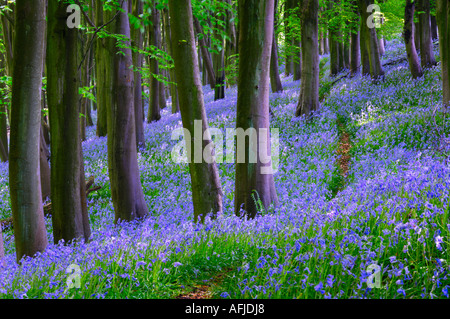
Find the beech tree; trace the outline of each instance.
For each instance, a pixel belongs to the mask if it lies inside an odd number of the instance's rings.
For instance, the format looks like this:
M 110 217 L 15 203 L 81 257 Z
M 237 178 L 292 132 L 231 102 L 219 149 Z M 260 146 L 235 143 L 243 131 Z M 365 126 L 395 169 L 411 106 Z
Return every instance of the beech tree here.
M 48 5 L 47 52 L 47 90 L 49 109 L 51 140 L 51 187 L 52 215 L 54 242 L 57 243 L 62 239 L 66 242 L 81 238 L 88 240 L 90 236 L 89 218 L 87 211 L 86 196 L 80 132 L 80 124 L 78 108 L 78 69 L 77 48 L 78 44 L 77 37 L 79 31 L 75 28 L 68 28 L 66 22 L 68 17 L 67 6 L 64 2 L 50 1 Z
M 135 115 L 136 137 L 136 143 L 138 147 L 142 148 L 145 146 L 144 127 L 143 122 L 144 113 L 142 94 L 142 75 L 137 69 L 134 73 L 134 105 Z M 134 28 L 132 27 L 131 31 L 132 35 L 132 44 L 138 50 L 134 51 L 133 52 L 133 63 L 134 67 L 138 69 L 142 68 L 144 59 L 142 53 L 136 51 L 143 49 L 143 34 L 140 29 Z M 138 17 L 143 13 L 143 2 L 140 0 L 132 0 L 133 10 L 133 16 Z
M 415 28 L 414 19 L 415 5 L 413 0 L 406 0 L 405 11 L 403 38 L 405 42 L 406 51 L 410 69 L 412 76 L 415 79 L 422 76 L 423 74 L 421 66 L 419 60 L 415 45 L 414 36 L 415 35 L 414 28 Z
M 115 34 L 123 35 L 126 39 L 116 40 L 121 42 L 116 43 L 113 58 L 114 59 L 112 104 L 108 108 L 108 161 L 111 192 L 115 213 L 115 222 L 132 220 L 145 217 L 148 213 L 148 208 L 145 201 L 140 178 L 137 156 L 134 103 L 134 77 L 132 67 L 132 55 L 130 47 L 130 26 L 128 17 L 130 0 L 123 0 L 122 10 L 118 15 L 115 22 Z
M 184 129 L 193 134 L 196 121 L 201 121 L 201 133 L 202 140 L 201 145 L 203 150 L 212 143 L 211 136 L 209 132 L 203 97 L 202 83 L 201 81 L 193 25 L 193 20 L 191 1 L 169 0 L 169 10 L 173 52 L 180 104 L 180 111 Z M 196 150 L 196 141 L 186 138 L 186 146 L 188 150 L 188 160 L 191 179 L 195 222 L 199 219 L 203 222 L 207 215 L 212 214 L 213 218 L 222 212 L 222 200 L 223 196 L 217 166 L 213 156 L 210 161 L 195 159 L 202 156 L 204 152 L 196 153 L 192 158 L 190 150 Z
M 422 68 L 428 68 L 433 66 L 437 64 L 434 55 L 433 50 L 431 29 L 430 10 L 430 0 L 417 0 L 417 11 L 420 11 L 419 18 L 420 48 L 421 60 L 421 64 Z
M 441 67 L 443 87 L 443 105 L 447 108 L 450 103 L 450 78 L 449 80 L 450 73 L 449 50 L 448 50 L 450 43 L 450 38 L 448 29 L 449 27 L 449 13 L 450 6 L 448 1 L 436 1 L 436 15 L 439 33 L 439 42 L 441 63 Z
M 242 216 L 241 209 L 245 211 L 247 217 L 254 218 L 257 213 L 257 206 L 256 202 L 260 200 L 266 210 L 271 204 L 278 205 L 278 200 L 275 188 L 271 159 L 266 163 L 261 162 L 261 156 L 257 156 L 256 163 L 250 162 L 250 147 L 255 147 L 252 151 L 256 154 L 270 154 L 271 149 L 269 131 L 270 127 L 269 116 L 269 86 L 270 64 L 273 35 L 274 0 L 249 0 L 239 2 L 239 27 L 240 33 L 239 44 L 240 50 L 236 127 L 238 131 L 244 131 L 254 129 L 255 138 L 249 137 L 248 141 L 245 137 L 245 160 L 240 163 L 238 146 L 238 160 L 236 165 L 235 194 L 235 215 Z M 244 138 L 245 135 L 241 134 L 240 139 Z M 260 143 L 263 139 L 267 143 Z M 251 145 L 251 140 L 255 141 Z
M 149 79 L 150 99 L 148 113 L 147 118 L 147 122 L 150 123 L 154 121 L 159 121 L 161 118 L 160 109 L 161 111 L 161 99 L 164 99 L 164 95 L 161 95 L 160 87 L 161 83 L 157 77 L 160 74 L 158 60 L 154 57 L 150 57 L 149 55 L 148 62 L 151 74 Z M 148 34 L 150 42 L 155 48 L 160 49 L 161 47 L 160 20 L 160 11 L 156 9 L 157 2 L 154 0 L 150 3 L 152 3 L 152 11 L 151 16 L 152 24 L 149 28 Z
M 378 80 L 384 76 L 384 71 L 381 62 L 379 50 L 379 45 L 376 32 L 376 28 L 372 26 L 369 26 L 367 22 L 371 13 L 366 11 L 369 6 L 374 4 L 374 0 L 359 0 L 359 3 L 361 19 L 360 43 L 361 49 L 361 58 L 363 61 L 363 74 L 365 73 L 365 67 L 368 67 L 364 63 L 367 63 L 370 68 L 370 74 L 373 80 Z
M 302 78 L 299 102 L 298 103 L 296 112 L 296 116 L 304 115 L 309 116 L 313 111 L 317 111 L 319 108 L 319 64 L 318 31 L 318 14 L 319 4 L 318 0 L 301 0 L 300 5 L 302 9 L 301 22 L 302 20 L 301 31 L 302 45 L 301 43 L 303 61 L 302 66 Z
M 17 260 L 21 260 L 23 256 L 33 256 L 38 252 L 44 251 L 48 243 L 43 210 L 39 163 L 41 116 L 41 91 L 44 54 L 45 24 L 45 0 L 17 0 L 15 10 L 15 30 L 13 76 L 12 87 L 9 177 L 11 204 Z

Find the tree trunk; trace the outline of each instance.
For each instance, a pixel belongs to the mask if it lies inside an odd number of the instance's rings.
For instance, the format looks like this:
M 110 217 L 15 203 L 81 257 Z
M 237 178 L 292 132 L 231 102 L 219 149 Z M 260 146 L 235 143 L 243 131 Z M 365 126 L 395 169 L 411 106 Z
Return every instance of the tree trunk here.
M 415 34 L 414 37 L 415 45 L 416 49 L 420 51 L 420 41 L 421 43 L 420 34 L 420 26 L 419 22 L 415 22 L 414 25 L 414 30 Z
M 450 72 L 449 53 L 450 41 L 449 32 L 450 24 L 448 23 L 449 19 L 449 14 L 448 10 L 450 9 L 448 1 L 437 1 L 436 6 L 436 13 L 437 22 L 439 33 L 439 42 L 441 63 L 441 67 L 443 88 L 443 104 L 447 109 L 450 104 L 450 83 L 449 78 Z
M 332 76 L 337 75 L 340 71 L 340 62 L 339 64 L 340 56 L 339 43 L 335 37 L 337 36 L 335 31 L 330 30 L 329 32 L 330 36 L 329 40 L 330 44 L 330 75 Z
M 215 74 L 211 56 L 210 52 L 208 50 L 208 46 L 205 40 L 205 36 L 204 35 L 200 24 L 197 18 L 195 16 L 194 19 L 194 28 L 195 26 L 196 33 L 200 35 L 198 39 L 200 49 L 201 49 L 204 66 L 207 72 L 208 79 L 211 89 L 215 88 L 215 81 L 216 76 Z
M 434 56 L 433 49 L 431 30 L 430 21 L 430 4 L 429 0 L 417 0 L 417 10 L 423 13 L 419 13 L 419 24 L 420 42 L 421 64 L 422 68 L 429 68 L 437 64 Z
M 437 25 L 436 16 L 430 15 L 430 22 L 431 28 L 432 40 L 437 40 L 438 38 L 438 30 Z
M 41 188 L 42 200 L 45 201 L 51 194 L 51 176 L 49 163 L 48 161 L 50 157 L 50 152 L 46 143 L 43 132 L 43 127 L 41 124 L 40 135 L 40 168 Z
M 131 41 L 125 41 L 125 48 L 119 48 L 115 47 L 114 55 L 114 70 L 113 75 L 114 87 L 113 102 L 110 108 L 108 108 L 108 157 L 109 175 L 111 186 L 111 192 L 115 213 L 115 223 L 122 221 L 130 221 L 136 218 L 144 218 L 148 213 L 148 209 L 145 202 L 141 183 L 137 158 L 134 103 L 134 77 L 133 72 L 130 68 L 132 64 L 132 54 L 129 48 Z M 130 28 L 128 16 L 129 10 L 129 0 L 124 0 L 121 11 L 115 21 L 115 33 L 130 38 Z
M 67 6 L 61 2 L 50 1 L 48 6 L 47 63 L 47 88 L 51 136 L 51 183 L 52 217 L 54 240 L 55 244 L 62 240 L 67 243 L 82 238 L 87 241 L 91 233 L 87 214 L 86 193 L 81 191 L 81 187 L 85 184 L 84 176 L 80 174 L 83 165 L 80 132 L 80 121 L 78 111 L 78 91 L 77 36 L 78 30 L 67 28 L 66 22 L 68 15 L 66 11 Z M 86 221 L 88 227 L 85 229 Z
M 360 33 L 359 31 L 360 37 L 360 54 L 362 75 L 370 75 L 370 64 L 368 52 L 366 44 L 367 30 L 365 26 L 365 22 L 361 17 L 360 22 Z
M 244 144 L 245 148 L 238 146 L 237 155 L 235 191 L 235 215 L 242 216 L 242 209 L 249 218 L 255 218 L 259 207 L 256 202 L 260 202 L 266 211 L 271 204 L 278 205 L 278 200 L 275 187 L 271 161 L 269 100 L 269 83 L 270 63 L 273 34 L 274 0 L 250 0 L 239 2 L 239 10 L 240 38 L 239 43 L 240 53 L 236 126 L 238 144 Z M 245 139 L 245 131 L 250 133 L 249 139 Z M 244 157 L 241 151 L 245 151 Z
M 192 188 L 192 193 L 194 212 L 194 222 L 199 219 L 203 222 L 207 215 L 212 214 L 213 218 L 222 213 L 222 189 L 214 156 L 208 161 L 202 159 L 203 149 L 212 143 L 209 131 L 204 103 L 203 94 L 194 35 L 191 1 L 169 0 L 170 23 L 172 39 L 173 52 L 180 104 L 181 117 L 185 131 L 185 140 L 188 151 L 188 157 Z M 191 139 L 186 136 L 192 133 L 196 136 Z M 194 162 L 191 154 L 191 150 L 194 150 Z
M 176 84 L 176 79 L 174 67 L 169 70 L 170 80 L 171 82 L 169 86 L 171 98 L 172 98 L 172 113 L 174 114 L 180 111 L 179 104 L 178 92 Z M 173 52 L 171 36 L 169 12 L 168 9 L 163 9 L 163 14 L 165 30 L 167 43 L 167 47 L 169 55 L 173 57 Z M 200 62 L 200 57 L 199 60 Z
M 138 70 L 142 68 L 143 62 L 143 56 L 141 53 L 133 51 L 132 58 L 133 56 L 133 65 L 138 69 L 134 73 L 134 109 L 135 115 L 136 137 L 136 145 L 140 148 L 145 148 L 144 126 L 144 122 L 142 120 L 143 116 L 142 99 L 142 75 Z M 132 25 L 131 30 L 133 42 L 133 46 L 139 50 L 143 50 L 143 34 L 139 28 L 135 29 Z M 133 16 L 138 17 L 143 13 L 143 2 L 139 0 L 132 0 L 133 10 Z
M 161 120 L 161 104 L 160 99 L 164 99 L 164 96 L 161 96 L 160 82 L 158 81 L 157 77 L 159 74 L 159 66 L 158 62 L 156 58 L 149 57 L 149 63 L 151 75 L 150 76 L 150 100 L 147 117 L 147 122 L 149 123 Z M 160 27 L 160 15 L 159 10 L 156 9 L 156 0 L 152 0 L 152 24 L 149 28 L 149 38 L 150 42 L 154 47 L 159 48 L 161 47 L 160 40 L 161 42 Z
M 404 25 L 403 36 L 405 43 L 407 55 L 411 73 L 414 79 L 421 77 L 423 74 L 422 69 L 420 65 L 418 56 L 415 45 L 414 36 L 414 30 L 415 26 L 414 21 L 414 16 L 415 6 L 413 0 L 406 0 Z
M 16 0 L 14 55 L 11 112 L 11 122 L 9 180 L 17 261 L 21 260 L 23 256 L 33 256 L 37 253 L 44 251 L 48 243 L 42 204 L 42 196 L 40 178 L 39 154 L 41 121 L 41 90 L 44 53 L 45 7 L 45 0 Z
M 365 32 L 364 35 L 361 39 L 361 48 L 363 45 L 367 48 L 365 54 L 367 54 L 370 66 L 370 74 L 373 80 L 376 81 L 384 77 L 384 71 L 382 67 L 380 57 L 378 45 L 378 41 L 376 33 L 376 28 L 369 28 L 366 22 L 371 14 L 366 11 L 369 5 L 373 4 L 373 0 L 362 0 L 359 2 L 360 8 L 360 12 L 363 23 L 361 24 L 362 28 L 361 33 Z
M 275 34 L 274 32 L 273 40 L 271 58 L 270 75 L 272 92 L 281 92 L 283 91 L 283 87 L 281 81 L 278 66 L 278 54 L 277 43 L 275 38 Z
M 96 43 L 95 57 L 97 97 L 97 136 L 102 137 L 107 135 L 107 109 L 111 106 L 112 86 L 112 68 L 113 66 L 111 53 L 113 49 L 114 40 L 109 37 L 97 38 Z M 115 14 L 115 10 L 112 12 L 103 10 L 103 1 L 96 1 L 96 25 L 100 26 L 110 21 L 110 20 Z M 108 32 L 113 32 L 113 23 L 111 23 L 103 29 Z
M 301 79 L 302 69 L 302 56 L 301 45 L 300 41 L 294 41 L 298 43 L 299 44 L 295 46 L 295 52 L 296 52 L 295 56 L 293 60 L 293 67 L 294 75 L 293 80 L 296 81 L 300 80 Z
M 354 13 L 357 14 L 356 18 L 354 22 L 355 26 L 352 31 L 351 36 L 350 58 L 350 68 L 351 76 L 354 76 L 359 73 L 360 69 L 361 60 L 360 55 L 360 31 L 358 23 L 359 19 L 359 14 L 360 13 L 356 12 Z
M 303 78 L 301 85 L 300 96 L 296 112 L 296 116 L 304 115 L 309 116 L 313 111 L 317 111 L 319 108 L 319 59 L 318 36 L 318 18 L 319 0 L 302 0 L 300 4 L 304 10 L 301 18 L 302 26 L 301 24 L 302 54 L 303 58 L 302 69 L 302 74 Z

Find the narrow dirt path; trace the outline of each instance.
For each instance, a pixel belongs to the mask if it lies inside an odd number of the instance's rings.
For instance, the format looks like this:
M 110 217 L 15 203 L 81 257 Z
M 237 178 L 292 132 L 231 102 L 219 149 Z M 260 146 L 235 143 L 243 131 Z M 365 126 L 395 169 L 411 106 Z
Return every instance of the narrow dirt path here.
M 221 284 L 226 274 L 233 270 L 232 268 L 228 268 L 212 277 L 209 282 L 202 285 L 196 285 L 193 291 L 185 294 L 181 294 L 176 297 L 176 299 L 212 299 L 213 295 L 212 291 L 211 291 L 213 286 L 217 286 Z
M 350 152 L 352 145 L 351 146 L 350 135 L 345 129 L 344 125 L 340 124 L 341 132 L 340 136 L 339 143 L 337 151 L 338 158 L 337 163 L 339 167 L 340 173 L 344 181 L 347 177 L 350 166 L 351 160 Z

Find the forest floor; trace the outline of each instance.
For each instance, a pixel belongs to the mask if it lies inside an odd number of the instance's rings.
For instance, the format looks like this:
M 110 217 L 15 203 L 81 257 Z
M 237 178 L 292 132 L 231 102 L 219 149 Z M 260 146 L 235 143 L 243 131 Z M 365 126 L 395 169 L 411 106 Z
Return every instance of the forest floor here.
M 45 252 L 33 259 L 24 260 L 19 267 L 15 262 L 14 237 L 11 229 L 4 233 L 7 266 L 0 273 L 0 298 L 392 298 L 448 298 L 450 285 L 449 264 L 450 259 L 449 238 L 450 168 L 447 161 L 450 150 L 445 149 L 450 131 L 450 120 L 440 108 L 442 92 L 439 66 L 426 70 L 423 78 L 412 81 L 406 61 L 398 59 L 405 55 L 404 44 L 398 39 L 388 43 L 382 63 L 387 63 L 385 80 L 375 85 L 368 77 L 341 78 L 345 73 L 329 78 L 329 56 L 321 56 L 321 110 L 309 121 L 294 117 L 301 82 L 282 77 L 284 92 L 270 95 L 270 106 L 275 115 L 270 126 L 279 129 L 279 141 L 273 143 L 273 161 L 278 173 L 274 175 L 280 206 L 261 212 L 255 220 L 243 220 L 234 216 L 234 163 L 218 163 L 224 198 L 224 214 L 215 220 L 199 225 L 192 222 L 193 212 L 188 164 L 173 162 L 172 149 L 178 142 L 171 139 L 173 130 L 181 126 L 180 114 L 170 114 L 170 100 L 159 122 L 145 125 L 146 146 L 138 154 L 143 189 L 151 215 L 146 220 L 115 225 L 107 168 L 106 138 L 96 138 L 94 128 L 88 128 L 88 140 L 83 143 L 86 176 L 94 176 L 101 189 L 89 195 L 88 202 L 92 233 L 92 242 L 62 246 L 50 244 Z M 214 92 L 205 86 L 204 93 L 209 125 L 222 130 L 235 127 L 237 87 L 226 89 L 226 99 L 214 102 Z M 0 219 L 10 217 L 7 164 L 0 164 Z M 80 289 L 67 289 L 67 269 L 72 263 L 80 267 Z M 51 218 L 46 218 L 49 242 L 53 242 Z M 370 287 L 369 280 L 378 277 L 379 281 Z

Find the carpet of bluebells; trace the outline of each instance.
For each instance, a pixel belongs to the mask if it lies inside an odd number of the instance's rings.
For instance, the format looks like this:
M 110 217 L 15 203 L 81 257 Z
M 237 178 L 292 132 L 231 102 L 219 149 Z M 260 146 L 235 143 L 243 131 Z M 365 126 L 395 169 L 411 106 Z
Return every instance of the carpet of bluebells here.
M 274 115 L 270 124 L 279 130 L 279 167 L 274 179 L 281 205 L 262 212 L 254 221 L 234 217 L 234 164 L 226 163 L 218 164 L 224 195 L 224 214 L 217 219 L 198 226 L 193 220 L 188 164 L 175 164 L 171 159 L 171 149 L 179 142 L 170 140 L 172 131 L 181 126 L 180 114 L 170 115 L 170 100 L 159 122 L 145 125 L 146 147 L 139 152 L 141 178 L 150 217 L 142 221 L 115 225 L 107 168 L 106 138 L 96 138 L 94 128 L 89 128 L 88 140 L 83 143 L 86 177 L 94 175 L 101 190 L 89 196 L 88 205 L 93 234 L 90 243 L 49 245 L 46 251 L 34 258 L 25 258 L 19 266 L 15 261 L 13 231 L 4 231 L 6 267 L 0 270 L 0 298 L 172 298 L 192 292 L 199 286 L 208 286 L 212 298 L 448 298 L 450 285 L 449 262 L 449 193 L 450 169 L 447 158 L 450 122 L 441 108 L 442 93 L 439 66 L 426 71 L 423 78 L 412 81 L 406 61 L 385 66 L 386 76 L 383 82 L 375 84 L 367 77 L 344 78 L 333 85 L 328 73 L 328 56 L 322 56 L 322 109 L 309 120 L 294 117 L 300 82 L 294 82 L 291 77 L 282 77 L 284 92 L 270 95 L 270 102 Z M 204 86 L 205 103 L 210 126 L 222 129 L 235 128 L 237 87 L 226 89 L 226 99 L 214 102 L 214 92 Z M 341 176 L 336 154 L 340 136 L 344 130 L 351 135 L 351 164 L 346 179 Z M 0 219 L 11 216 L 7 164 L 0 164 Z M 402 41 L 390 41 L 382 63 L 398 59 L 405 55 Z M 73 263 L 81 268 L 81 288 L 68 288 L 66 270 Z M 49 242 L 53 243 L 50 217 L 47 224 Z

